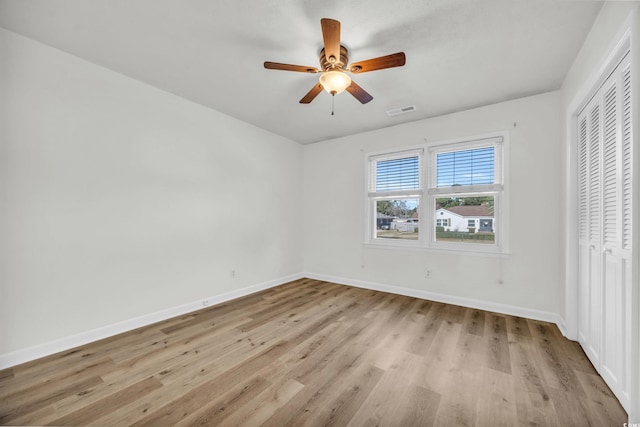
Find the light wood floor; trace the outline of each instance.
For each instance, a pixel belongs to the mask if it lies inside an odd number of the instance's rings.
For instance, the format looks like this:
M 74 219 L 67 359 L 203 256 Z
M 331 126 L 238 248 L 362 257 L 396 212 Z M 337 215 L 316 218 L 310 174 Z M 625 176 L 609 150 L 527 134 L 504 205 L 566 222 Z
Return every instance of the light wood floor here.
M 627 415 L 576 344 L 563 338 L 555 325 L 456 306 L 307 279 L 301 280 L 0 372 L 0 424 L 23 425 L 163 425 L 372 426 L 623 426 Z

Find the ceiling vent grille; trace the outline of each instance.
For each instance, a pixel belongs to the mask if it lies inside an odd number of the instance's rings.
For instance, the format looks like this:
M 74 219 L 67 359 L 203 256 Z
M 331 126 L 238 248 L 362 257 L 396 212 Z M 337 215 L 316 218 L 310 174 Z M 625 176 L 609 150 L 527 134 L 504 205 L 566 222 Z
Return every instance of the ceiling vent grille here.
M 415 105 L 409 105 L 411 106 L 406 106 L 398 108 L 387 110 L 386 113 L 389 116 L 394 116 L 404 114 L 415 111 L 416 109 Z

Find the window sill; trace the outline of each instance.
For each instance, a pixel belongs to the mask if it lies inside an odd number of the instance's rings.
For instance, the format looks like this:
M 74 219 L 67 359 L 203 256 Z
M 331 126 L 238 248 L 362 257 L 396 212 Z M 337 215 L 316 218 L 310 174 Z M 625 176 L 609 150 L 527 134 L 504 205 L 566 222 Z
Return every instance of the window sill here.
M 428 247 L 420 246 L 416 241 L 416 244 L 406 244 L 390 243 L 386 242 L 382 243 L 377 243 L 368 242 L 363 245 L 365 249 L 387 250 L 398 251 L 396 250 L 404 251 L 421 252 L 447 254 L 469 256 L 476 256 L 496 258 L 508 258 L 512 255 L 511 252 L 496 250 L 472 250 L 465 248 L 452 248 Z

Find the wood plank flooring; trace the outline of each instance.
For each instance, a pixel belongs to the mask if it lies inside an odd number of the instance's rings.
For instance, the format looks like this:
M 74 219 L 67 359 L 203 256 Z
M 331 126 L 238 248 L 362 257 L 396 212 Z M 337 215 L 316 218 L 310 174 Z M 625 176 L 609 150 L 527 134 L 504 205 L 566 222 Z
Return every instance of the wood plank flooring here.
M 563 339 L 556 325 L 413 298 L 308 279 L 301 280 L 22 365 L 0 371 L 0 425 L 22 425 L 171 426 L 175 425 L 258 426 L 577 426 L 622 426 L 628 416 L 592 366 L 577 343 Z

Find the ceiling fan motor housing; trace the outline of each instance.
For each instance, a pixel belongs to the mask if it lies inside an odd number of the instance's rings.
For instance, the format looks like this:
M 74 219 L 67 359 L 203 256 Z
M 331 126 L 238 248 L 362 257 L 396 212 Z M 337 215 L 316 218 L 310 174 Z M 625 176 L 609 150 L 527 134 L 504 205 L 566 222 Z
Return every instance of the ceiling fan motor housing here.
M 332 69 L 337 69 L 341 71 L 349 71 L 346 67 L 348 63 L 348 52 L 347 48 L 340 44 L 340 58 L 335 58 L 335 62 L 331 62 L 329 58 L 326 57 L 324 47 L 321 51 L 319 56 L 320 62 L 321 67 L 323 71 L 328 71 Z

